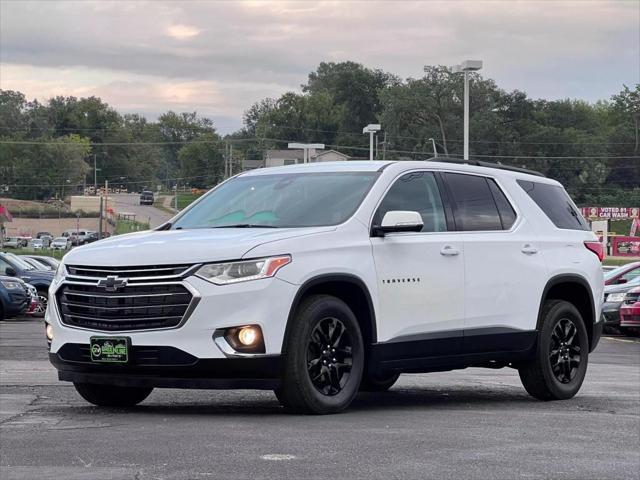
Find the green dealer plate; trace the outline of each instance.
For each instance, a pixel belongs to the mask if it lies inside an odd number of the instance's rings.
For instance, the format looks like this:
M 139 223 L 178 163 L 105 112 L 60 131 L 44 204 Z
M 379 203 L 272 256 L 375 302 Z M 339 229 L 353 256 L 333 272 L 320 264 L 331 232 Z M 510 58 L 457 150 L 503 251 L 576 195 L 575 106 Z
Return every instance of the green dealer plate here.
M 93 362 L 104 363 L 128 363 L 131 341 L 129 337 L 90 337 L 90 349 L 91 359 Z

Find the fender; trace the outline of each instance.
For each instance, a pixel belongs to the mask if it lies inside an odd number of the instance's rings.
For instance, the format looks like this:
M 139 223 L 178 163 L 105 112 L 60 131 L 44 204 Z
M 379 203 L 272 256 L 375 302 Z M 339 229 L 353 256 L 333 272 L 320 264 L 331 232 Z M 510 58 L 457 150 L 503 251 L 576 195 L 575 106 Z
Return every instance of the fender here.
M 377 334 L 375 310 L 373 304 L 370 292 L 363 280 L 355 275 L 335 273 L 337 274 L 322 274 L 305 281 L 298 290 L 291 305 L 284 336 L 282 350 L 283 354 L 286 350 L 286 345 L 289 335 L 290 327 L 293 321 L 294 315 L 303 296 L 312 288 L 323 284 L 335 282 L 346 282 L 356 286 L 363 292 L 367 302 L 367 306 L 370 313 L 369 324 L 371 335 L 371 344 L 377 343 Z
M 591 324 L 596 324 L 598 321 L 593 295 L 589 282 L 582 276 L 575 274 L 560 274 L 553 277 L 547 282 L 543 291 L 539 307 L 536 329 L 540 330 L 541 323 L 540 312 L 542 311 L 543 305 L 547 297 L 549 290 L 554 286 L 561 283 L 577 283 L 584 287 L 588 293 L 593 316 Z

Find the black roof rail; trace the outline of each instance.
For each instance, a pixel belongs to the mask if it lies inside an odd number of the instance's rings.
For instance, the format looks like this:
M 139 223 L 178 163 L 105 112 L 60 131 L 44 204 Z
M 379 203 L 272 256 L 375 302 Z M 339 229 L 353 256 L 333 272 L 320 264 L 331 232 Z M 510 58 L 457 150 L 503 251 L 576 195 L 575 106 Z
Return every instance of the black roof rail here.
M 451 158 L 434 157 L 427 160 L 445 163 L 464 164 L 490 168 L 494 168 L 528 174 L 547 178 L 546 176 L 540 172 L 524 168 L 496 163 L 477 160 L 467 160 Z

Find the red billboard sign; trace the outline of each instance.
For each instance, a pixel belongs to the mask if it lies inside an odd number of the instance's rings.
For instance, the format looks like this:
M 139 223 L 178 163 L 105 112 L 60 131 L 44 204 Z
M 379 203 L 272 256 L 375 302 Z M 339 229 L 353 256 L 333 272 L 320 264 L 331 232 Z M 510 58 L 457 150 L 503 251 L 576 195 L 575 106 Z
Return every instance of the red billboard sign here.
M 590 219 L 627 219 L 640 218 L 640 208 L 636 207 L 585 207 L 581 209 L 584 217 Z
M 612 238 L 612 256 L 619 256 L 640 257 L 640 237 L 630 237 L 616 236 Z

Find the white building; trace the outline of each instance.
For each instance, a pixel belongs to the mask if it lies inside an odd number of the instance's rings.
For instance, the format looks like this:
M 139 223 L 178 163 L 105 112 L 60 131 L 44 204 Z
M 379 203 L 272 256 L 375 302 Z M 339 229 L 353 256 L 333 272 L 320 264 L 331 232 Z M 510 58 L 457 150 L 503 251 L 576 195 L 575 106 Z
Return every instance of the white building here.
M 265 166 L 268 167 L 288 165 L 303 163 L 304 153 L 302 149 L 287 149 L 285 150 L 268 150 L 265 159 Z M 309 156 L 310 162 L 348 161 L 351 157 L 343 153 L 333 150 L 321 150 L 309 149 Z

